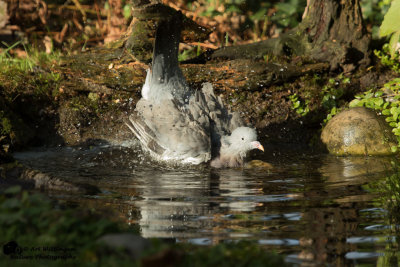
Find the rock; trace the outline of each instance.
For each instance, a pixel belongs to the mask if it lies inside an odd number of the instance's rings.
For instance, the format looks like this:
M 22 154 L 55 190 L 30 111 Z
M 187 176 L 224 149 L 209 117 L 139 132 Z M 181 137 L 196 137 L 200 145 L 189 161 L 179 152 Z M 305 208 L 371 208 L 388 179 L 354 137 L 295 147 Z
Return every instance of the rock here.
M 116 143 L 131 139 L 133 138 L 130 130 L 124 123 L 127 118 L 126 112 L 123 112 L 123 107 L 120 106 L 112 108 L 110 102 L 108 108 L 102 107 L 97 109 L 90 107 L 90 103 L 82 101 L 79 108 L 77 108 L 72 105 L 73 101 L 67 101 L 61 105 L 57 112 L 59 115 L 59 125 L 57 132 L 62 138 L 65 144 L 72 146 L 85 144 L 87 145 L 103 143 Z
M 259 160 L 253 160 L 251 161 L 246 163 L 244 167 L 244 169 L 256 170 L 260 170 L 269 171 L 273 169 L 274 168 L 272 164 Z
M 392 157 L 363 157 L 357 156 L 339 157 L 335 157 L 328 155 L 322 159 L 322 163 L 318 170 L 326 179 L 327 184 L 325 185 L 329 188 L 334 188 L 353 185 L 358 185 L 368 183 L 371 179 L 385 177 L 392 173 L 393 173 L 391 161 L 393 160 Z M 349 195 L 350 199 L 355 196 Z M 343 201 L 342 197 L 341 201 Z
M 4 172 L 5 179 L 8 184 L 25 184 L 30 187 L 34 187 L 41 190 L 47 190 L 62 191 L 67 192 L 71 194 L 75 194 L 94 195 L 99 193 L 100 189 L 93 185 L 80 183 L 74 183 L 66 181 L 58 177 L 22 166 L 16 165 L 5 170 L 4 165 L 0 167 L 1 172 L 4 168 Z
M 392 155 L 391 146 L 397 146 L 397 142 L 391 128 L 382 117 L 378 116 L 374 111 L 363 107 L 358 107 L 346 110 L 340 113 L 330 120 L 323 130 L 321 135 L 321 139 L 330 153 L 341 156 L 348 155 Z
M 134 259 L 138 259 L 142 256 L 144 252 L 150 248 L 150 241 L 140 236 L 128 233 L 117 233 L 115 234 L 108 234 L 103 236 L 98 239 L 98 243 L 103 243 L 109 247 L 117 249 L 122 248 L 129 252 L 130 256 Z
M 88 112 L 85 112 L 86 108 L 82 107 L 82 111 L 76 108 L 70 107 L 68 103 L 60 106 L 58 111 L 60 119 L 59 127 L 58 132 L 63 138 L 67 144 L 72 145 L 76 145 L 82 142 L 82 134 L 84 126 L 88 123 Z

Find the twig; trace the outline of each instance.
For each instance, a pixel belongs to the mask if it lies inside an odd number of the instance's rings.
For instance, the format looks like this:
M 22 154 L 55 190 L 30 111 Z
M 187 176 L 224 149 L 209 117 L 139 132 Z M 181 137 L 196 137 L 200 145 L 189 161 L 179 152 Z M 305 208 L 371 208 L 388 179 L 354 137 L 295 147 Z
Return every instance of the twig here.
M 78 0 L 72 0 L 78 9 L 81 13 L 83 17 L 84 21 L 86 21 L 86 19 L 87 19 L 85 10 L 84 10 Z
M 217 49 L 218 47 L 212 44 L 201 43 L 197 42 L 190 42 L 192 43 L 187 43 L 188 45 L 199 46 L 212 49 Z

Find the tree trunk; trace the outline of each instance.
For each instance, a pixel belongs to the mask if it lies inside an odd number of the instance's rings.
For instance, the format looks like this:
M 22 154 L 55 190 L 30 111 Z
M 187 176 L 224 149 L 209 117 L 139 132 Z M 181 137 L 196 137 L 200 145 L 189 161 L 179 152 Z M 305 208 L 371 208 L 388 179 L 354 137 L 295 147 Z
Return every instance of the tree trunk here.
M 359 0 L 333 0 L 327 1 L 313 0 L 309 0 L 304 14 L 302 23 L 296 29 L 305 32 L 310 46 L 309 54 L 312 58 L 321 61 L 329 61 L 333 70 L 341 66 L 345 72 L 352 71 L 358 66 L 366 66 L 370 63 L 368 50 L 369 46 L 369 39 L 366 33 L 363 23 Z
M 174 15 L 177 11 L 171 7 L 161 4 L 159 0 L 134 0 L 133 5 L 133 18 L 129 27 L 123 38 L 124 47 L 137 60 L 148 63 L 151 62 L 154 34 L 159 20 L 166 17 Z M 181 36 L 182 42 L 188 42 L 201 41 L 207 39 L 211 31 L 208 29 L 199 25 L 185 16 L 183 16 L 183 27 Z
M 307 6 L 304 13 L 302 22 L 295 28 L 277 38 L 251 44 L 239 46 L 225 47 L 214 52 L 211 58 L 245 58 L 262 59 L 265 55 L 282 56 L 300 56 L 318 61 L 329 62 L 331 70 L 336 70 L 340 68 L 345 72 L 349 72 L 360 66 L 365 67 L 370 63 L 369 54 L 369 40 L 362 22 L 362 16 L 358 0 L 308 0 Z

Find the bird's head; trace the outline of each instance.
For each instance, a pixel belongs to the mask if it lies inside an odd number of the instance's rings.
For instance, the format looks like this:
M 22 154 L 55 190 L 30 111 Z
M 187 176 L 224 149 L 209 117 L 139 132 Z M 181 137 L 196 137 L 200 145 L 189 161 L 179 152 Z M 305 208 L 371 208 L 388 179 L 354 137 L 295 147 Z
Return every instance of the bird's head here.
M 264 148 L 257 139 L 257 134 L 255 129 L 247 127 L 237 127 L 232 133 L 229 137 L 230 145 L 231 149 L 238 153 L 239 153 L 243 156 L 249 151 L 254 149 L 258 149 L 264 151 Z

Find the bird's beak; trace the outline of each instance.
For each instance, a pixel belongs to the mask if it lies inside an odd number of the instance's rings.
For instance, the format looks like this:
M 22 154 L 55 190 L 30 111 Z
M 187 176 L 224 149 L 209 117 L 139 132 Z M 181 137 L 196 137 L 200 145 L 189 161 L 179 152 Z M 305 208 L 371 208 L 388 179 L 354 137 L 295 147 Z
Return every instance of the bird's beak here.
M 264 152 L 264 147 L 257 141 L 256 141 L 252 142 L 252 143 L 254 147 L 255 148 L 260 150 Z
M 257 146 L 258 149 L 263 151 L 264 153 L 264 148 L 260 143 L 258 147 Z

